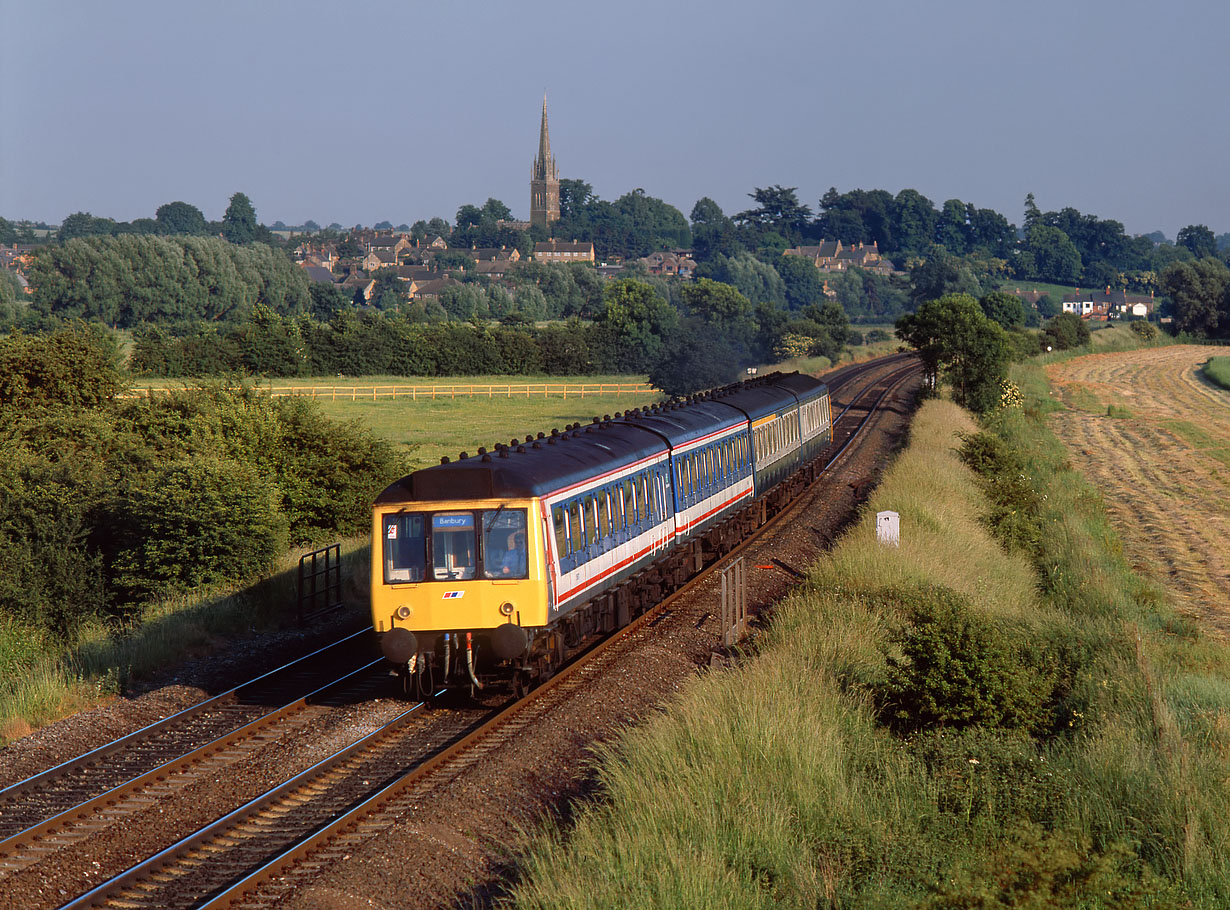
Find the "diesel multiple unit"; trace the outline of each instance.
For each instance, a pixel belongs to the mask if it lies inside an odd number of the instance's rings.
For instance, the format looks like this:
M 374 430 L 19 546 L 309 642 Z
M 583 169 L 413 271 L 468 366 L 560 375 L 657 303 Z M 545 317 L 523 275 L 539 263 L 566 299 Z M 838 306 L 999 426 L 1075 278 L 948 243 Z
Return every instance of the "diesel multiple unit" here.
M 815 473 L 815 458 L 832 439 L 828 388 L 818 380 L 796 373 L 770 375 L 698 396 L 544 434 L 413 473 L 388 487 L 376 500 L 373 520 L 372 617 L 385 656 L 399 668 L 408 686 L 424 692 L 453 682 L 479 687 L 499 677 L 525 687 L 546 676 L 588 636 L 618 628 L 738 542 Z

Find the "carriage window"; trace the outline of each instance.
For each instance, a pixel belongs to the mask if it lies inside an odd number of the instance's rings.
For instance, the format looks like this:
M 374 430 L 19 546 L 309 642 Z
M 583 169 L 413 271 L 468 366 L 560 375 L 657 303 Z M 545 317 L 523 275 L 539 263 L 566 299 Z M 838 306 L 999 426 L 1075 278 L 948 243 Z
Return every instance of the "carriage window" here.
M 582 519 L 581 505 L 580 500 L 573 500 L 569 505 L 571 553 L 583 549 L 585 537 L 585 524 Z
M 526 510 L 501 508 L 480 512 L 482 524 L 483 571 L 486 578 L 527 578 L 528 558 L 526 526 Z
M 637 480 L 638 490 L 638 516 L 640 520 L 645 520 L 650 517 L 648 496 L 647 491 L 647 476 L 643 475 Z
M 626 525 L 634 524 L 638 519 L 635 496 L 635 486 L 632 480 L 628 479 L 623 482 L 623 493 L 625 520 Z
M 426 541 L 424 531 L 425 524 L 424 515 L 420 513 L 384 515 L 384 572 L 386 584 L 423 581 L 426 567 Z
M 610 535 L 612 530 L 609 497 L 606 491 L 604 490 L 597 493 L 598 516 L 598 530 L 599 536 L 605 537 Z
M 585 525 L 586 529 L 585 540 L 587 546 L 592 546 L 597 539 L 598 533 L 597 524 L 595 520 L 595 511 L 594 496 L 591 494 L 587 494 L 582 501 L 582 511 L 585 517 Z
M 554 506 L 552 515 L 555 534 L 556 554 L 562 557 L 568 553 L 567 540 L 567 528 L 566 513 L 563 506 Z
M 433 578 L 438 579 L 469 579 L 474 577 L 476 565 L 474 515 L 470 512 L 438 513 L 432 516 Z

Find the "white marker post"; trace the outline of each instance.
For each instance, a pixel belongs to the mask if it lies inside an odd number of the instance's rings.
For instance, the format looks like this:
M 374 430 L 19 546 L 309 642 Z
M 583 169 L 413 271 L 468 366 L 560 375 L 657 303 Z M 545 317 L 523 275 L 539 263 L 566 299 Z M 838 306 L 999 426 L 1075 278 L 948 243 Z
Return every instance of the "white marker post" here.
M 882 511 L 877 514 L 877 540 L 881 545 L 899 547 L 900 537 L 899 514 L 893 511 Z

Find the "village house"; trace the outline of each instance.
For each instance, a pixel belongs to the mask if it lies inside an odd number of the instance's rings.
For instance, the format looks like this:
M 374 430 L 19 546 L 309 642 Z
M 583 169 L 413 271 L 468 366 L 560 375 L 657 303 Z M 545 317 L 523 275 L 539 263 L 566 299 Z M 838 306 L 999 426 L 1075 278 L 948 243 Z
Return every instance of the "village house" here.
M 547 262 L 588 262 L 593 263 L 595 259 L 593 242 L 566 242 L 554 240 L 536 243 L 533 256 L 536 261 Z
M 668 252 L 655 252 L 639 260 L 645 267 L 650 274 L 658 275 L 675 276 L 686 279 L 691 277 L 698 264 L 692 259 L 690 250 L 675 250 Z
M 878 251 L 878 243 L 874 241 L 870 244 L 845 245 L 840 241 L 831 241 L 821 240 L 819 244 L 814 246 L 801 246 L 785 250 L 783 255 L 796 255 L 809 259 L 821 272 L 837 272 L 856 267 L 879 274 L 891 275 L 894 271 L 890 262 L 882 258 Z
M 1155 304 L 1153 295 L 1130 294 L 1122 290 L 1113 291 L 1108 287 L 1103 291 L 1094 292 L 1077 290 L 1074 294 L 1064 294 L 1062 302 L 1062 312 L 1073 313 L 1085 319 L 1106 321 L 1111 318 L 1146 318 L 1153 313 Z

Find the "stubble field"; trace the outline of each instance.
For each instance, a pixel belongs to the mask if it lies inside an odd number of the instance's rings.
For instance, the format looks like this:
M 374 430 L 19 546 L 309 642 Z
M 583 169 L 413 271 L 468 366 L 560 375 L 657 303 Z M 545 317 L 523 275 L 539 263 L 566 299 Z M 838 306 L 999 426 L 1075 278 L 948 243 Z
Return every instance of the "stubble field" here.
M 1230 394 L 1202 377 L 1199 366 L 1225 349 L 1187 345 L 1087 356 L 1050 365 L 1047 370 L 1055 394 L 1068 408 L 1052 417 L 1052 429 L 1068 445 L 1073 461 L 1104 494 L 1107 510 L 1122 535 L 1126 554 L 1136 569 L 1170 589 L 1181 608 L 1224 637 L 1230 638 L 1230 542 L 1227 537 L 1230 508 Z

